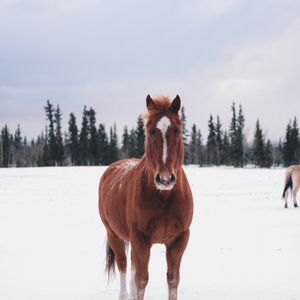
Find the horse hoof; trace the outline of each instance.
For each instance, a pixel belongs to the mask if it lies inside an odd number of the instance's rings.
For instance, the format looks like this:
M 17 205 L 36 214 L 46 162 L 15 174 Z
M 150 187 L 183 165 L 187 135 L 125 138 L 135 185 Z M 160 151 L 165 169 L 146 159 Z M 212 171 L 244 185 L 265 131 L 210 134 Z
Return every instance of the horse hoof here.
M 295 202 L 294 207 L 297 208 L 298 206 L 297 202 L 296 204 Z
M 289 205 L 285 204 L 284 208 L 288 208 L 288 206 Z

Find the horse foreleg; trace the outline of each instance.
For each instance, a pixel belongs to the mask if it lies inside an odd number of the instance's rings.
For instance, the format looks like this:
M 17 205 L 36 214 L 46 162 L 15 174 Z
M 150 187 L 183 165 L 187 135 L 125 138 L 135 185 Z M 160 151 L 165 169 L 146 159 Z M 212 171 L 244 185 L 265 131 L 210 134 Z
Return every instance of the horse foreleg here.
M 180 279 L 180 265 L 182 257 L 187 245 L 189 238 L 189 230 L 187 230 L 187 231 L 183 233 L 171 244 L 166 246 L 167 248 L 166 256 L 168 269 L 167 272 L 167 277 L 169 292 L 169 300 L 176 300 L 177 298 L 177 291 Z
M 143 300 L 146 286 L 147 285 L 149 276 L 148 271 L 148 266 L 150 255 L 150 245 L 143 235 L 136 233 L 131 236 L 132 256 L 132 271 L 131 290 L 130 299 L 135 300 Z

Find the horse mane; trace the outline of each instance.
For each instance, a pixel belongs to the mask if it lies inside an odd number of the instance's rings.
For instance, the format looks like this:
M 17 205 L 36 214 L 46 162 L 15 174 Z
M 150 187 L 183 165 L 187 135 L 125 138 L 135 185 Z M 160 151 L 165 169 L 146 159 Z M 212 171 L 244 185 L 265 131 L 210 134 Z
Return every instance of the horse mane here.
M 154 118 L 159 115 L 163 113 L 167 113 L 169 111 L 171 112 L 170 108 L 172 103 L 172 102 L 168 96 L 159 95 L 152 98 L 153 101 L 155 105 L 152 106 L 148 108 L 147 112 L 146 112 L 142 115 L 144 122 L 145 126 L 147 124 L 148 120 Z

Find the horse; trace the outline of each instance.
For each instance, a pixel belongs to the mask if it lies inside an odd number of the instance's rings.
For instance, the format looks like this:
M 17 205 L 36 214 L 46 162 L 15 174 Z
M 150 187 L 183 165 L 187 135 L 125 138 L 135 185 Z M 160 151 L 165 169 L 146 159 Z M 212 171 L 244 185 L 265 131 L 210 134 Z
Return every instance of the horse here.
M 167 277 L 169 300 L 176 300 L 180 278 L 180 266 L 182 257 L 188 244 L 193 213 L 193 196 L 186 175 L 183 169 L 184 149 L 181 131 L 182 123 L 179 114 L 181 103 L 180 97 L 177 95 L 173 101 L 164 95 L 152 99 L 149 94 L 146 98 L 147 112 L 143 115 L 145 132 L 145 152 L 141 159 L 132 158 L 118 161 L 110 165 L 102 175 L 99 186 L 99 210 L 101 219 L 107 231 L 106 260 L 106 269 L 108 276 L 115 271 L 115 262 L 118 268 L 120 276 L 120 287 L 119 300 L 128 299 L 126 280 L 127 259 L 126 252 L 129 243 L 131 247 L 131 274 L 129 299 L 143 300 L 149 276 L 148 271 L 148 265 L 150 257 L 150 249 L 154 243 L 164 244 L 166 248 Z
M 287 168 L 285 176 L 285 184 L 283 193 L 282 197 L 284 198 L 285 202 L 285 208 L 289 207 L 288 206 L 287 199 L 288 201 L 288 193 L 290 189 L 291 193 L 293 199 L 294 207 L 298 207 L 297 200 L 297 193 L 300 187 L 300 165 L 292 165 Z

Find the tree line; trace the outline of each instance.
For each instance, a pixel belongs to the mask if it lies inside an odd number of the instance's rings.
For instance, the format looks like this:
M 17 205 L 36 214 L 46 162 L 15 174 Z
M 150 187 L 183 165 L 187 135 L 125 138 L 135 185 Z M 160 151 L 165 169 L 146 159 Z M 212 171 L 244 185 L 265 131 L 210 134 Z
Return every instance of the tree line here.
M 96 111 L 92 108 L 83 107 L 80 127 L 74 114 L 70 112 L 67 131 L 62 132 L 62 114 L 59 105 L 55 106 L 48 100 L 44 108 L 47 122 L 45 129 L 38 137 L 29 142 L 25 136 L 23 138 L 19 124 L 13 134 L 6 125 L 1 129 L 0 142 L 0 167 L 66 166 L 108 165 L 119 159 L 134 157 L 139 158 L 143 155 L 145 138 L 143 120 L 140 115 L 137 119 L 136 124 L 133 128 L 124 127 L 121 139 L 118 138 L 116 123 L 107 129 L 104 123 L 96 123 Z M 254 136 L 251 142 L 247 141 L 244 131 L 245 119 L 241 104 L 237 107 L 234 101 L 231 107 L 232 115 L 229 129 L 224 129 L 219 116 L 210 115 L 208 121 L 208 133 L 205 143 L 198 125 L 193 124 L 190 130 L 186 126 L 186 114 L 183 106 L 181 110 L 182 130 L 182 136 L 185 150 L 184 163 L 202 166 L 211 165 L 222 165 L 240 167 L 247 165 L 253 165 L 258 167 L 285 166 L 300 163 L 300 136 L 298 123 L 296 117 L 287 124 L 284 138 L 276 143 L 270 141 L 262 129 L 259 119 L 256 123 Z

